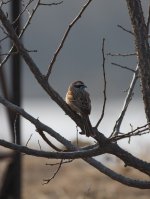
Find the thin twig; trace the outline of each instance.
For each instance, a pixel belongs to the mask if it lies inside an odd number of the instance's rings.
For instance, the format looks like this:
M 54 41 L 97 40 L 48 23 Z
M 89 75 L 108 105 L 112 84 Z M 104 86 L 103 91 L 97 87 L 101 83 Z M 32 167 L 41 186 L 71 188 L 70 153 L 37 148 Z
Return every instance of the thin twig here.
M 4 34 L 9 37 L 9 34 L 7 33 L 3 27 L 3 26 L 0 25 L 0 29 L 2 30 L 3 34 Z
M 148 128 L 149 123 L 147 124 L 146 124 L 140 127 L 138 127 L 135 129 L 129 132 L 124 134 L 118 135 L 115 136 L 110 138 L 110 141 L 116 141 L 126 138 L 130 138 L 134 136 L 139 136 L 149 133 L 149 126 Z
M 13 24 L 15 24 L 17 21 L 21 16 L 27 9 L 27 7 L 35 0 L 29 0 L 29 1 L 24 8 L 17 17 L 12 23 Z
M 106 103 L 106 98 L 107 100 L 106 95 L 106 80 L 105 65 L 105 53 L 104 49 L 105 45 L 105 38 L 103 38 L 102 46 L 102 50 L 103 62 L 102 66 L 103 70 L 103 74 L 104 84 L 104 91 L 103 89 L 104 99 L 102 111 L 100 118 L 97 123 L 95 127 L 98 128 L 98 127 L 104 116 Z
M 63 1 L 59 1 L 61 2 L 53 3 L 41 3 L 40 1 L 39 5 L 48 6 L 59 5 L 63 3 Z
M 139 66 L 137 64 L 136 68 L 135 72 L 136 71 L 133 75 L 132 82 L 131 80 L 130 86 L 128 90 L 126 98 L 125 98 L 121 113 L 120 114 L 117 120 L 113 129 L 113 131 L 111 135 L 109 136 L 111 137 L 115 136 L 119 134 L 121 125 L 126 112 L 129 104 L 132 98 L 133 94 L 134 87 L 138 78 L 139 69 L 138 71 Z
M 149 7 L 148 17 L 147 24 L 147 35 L 149 32 L 150 20 L 150 4 Z
M 38 0 L 35 6 L 32 10 L 32 12 L 29 17 L 26 23 L 20 32 L 19 36 L 17 37 L 20 38 L 23 36 L 23 35 L 28 26 L 29 26 L 32 19 L 39 5 L 40 0 Z M 1 67 L 6 63 L 10 56 L 14 48 L 14 43 L 11 48 L 8 53 L 8 54 L 3 60 L 0 64 L 0 68 Z
M 43 179 L 44 183 L 43 181 L 43 185 L 47 184 L 53 179 L 54 179 L 57 174 L 61 168 L 63 161 L 63 159 L 62 159 L 59 164 L 59 165 L 57 169 L 54 173 L 52 177 L 48 179 Z
M 117 25 L 117 27 L 121 28 L 122 30 L 131 34 L 131 35 L 135 35 L 134 34 L 132 31 L 128 30 L 122 26 L 121 25 Z
M 88 6 L 92 1 L 93 0 L 88 0 L 87 2 L 82 8 L 79 13 L 69 25 L 62 39 L 62 40 L 59 45 L 55 53 L 54 54 L 54 55 L 48 68 L 48 71 L 45 77 L 46 77 L 47 81 L 50 75 L 54 64 L 59 53 L 63 47 L 63 46 L 70 31 L 75 24 L 81 17 L 83 13 Z
M 25 50 L 28 52 L 37 53 L 39 51 L 35 50 Z
M 119 64 L 115 63 L 112 62 L 111 64 L 118 67 L 128 70 L 135 73 L 137 71 L 135 70 L 134 70 L 126 66 L 123 66 Z
M 9 55 L 9 53 L 3 53 L 1 54 L 0 55 L 1 57 Z M 13 55 L 18 54 L 18 51 L 10 53 L 10 55 Z
M 31 12 L 27 21 L 22 29 L 20 33 L 19 38 L 23 35 L 25 31 L 30 24 L 33 17 L 39 6 L 40 0 L 38 0 L 35 6 L 32 10 L 32 14 Z
M 55 163 L 46 163 L 46 166 L 55 166 L 60 164 L 60 162 L 58 163 L 59 162 Z M 62 164 L 67 164 L 73 162 L 72 158 L 71 160 L 67 160 L 65 161 L 63 160 Z
M 8 35 L 4 37 L 5 38 L 0 39 L 0 43 L 10 37 Z
M 41 145 L 39 140 L 38 139 L 38 144 L 41 152 L 42 148 Z
M 31 139 L 33 135 L 33 133 L 32 133 L 27 141 L 25 146 L 28 146 L 28 144 Z
M 77 146 L 79 146 L 79 135 L 78 126 L 76 126 L 76 134 Z
M 57 147 L 51 142 L 50 142 L 41 129 L 36 129 L 36 130 L 46 143 L 52 148 L 57 151 L 63 151 Z
M 3 4 L 7 4 L 13 0 L 2 1 L 4 0 L 1 1 L 1 7 Z
M 14 135 L 14 140 L 16 144 L 17 142 L 17 138 L 16 125 L 18 117 L 18 114 L 16 114 L 14 119 L 13 128 L 14 133 L 13 131 Z
M 114 53 L 116 54 L 111 53 L 107 53 L 108 56 L 113 56 L 111 57 L 116 56 L 124 57 L 135 56 L 137 54 L 135 53 L 124 54 L 118 53 Z

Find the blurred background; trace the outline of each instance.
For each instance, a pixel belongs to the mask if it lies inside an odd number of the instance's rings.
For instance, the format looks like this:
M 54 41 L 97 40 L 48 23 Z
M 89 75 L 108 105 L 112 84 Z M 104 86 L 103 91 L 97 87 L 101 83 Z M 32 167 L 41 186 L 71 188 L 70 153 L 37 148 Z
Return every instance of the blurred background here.
M 107 83 L 107 99 L 105 116 L 99 128 L 106 136 L 110 135 L 117 119 L 122 108 L 126 92 L 129 87 L 133 74 L 132 72 L 112 65 L 111 63 L 114 62 L 132 69 L 136 68 L 137 61 L 135 56 L 117 57 L 108 56 L 107 53 L 116 53 L 129 54 L 135 52 L 134 45 L 134 37 L 116 26 L 120 25 L 131 31 L 131 27 L 126 2 L 122 0 L 108 1 L 110 0 L 95 0 L 88 6 L 83 15 L 71 30 L 61 51 L 53 67 L 52 73 L 49 79 L 51 85 L 64 99 L 68 87 L 71 82 L 75 80 L 80 80 L 84 81 L 88 88 L 91 97 L 92 105 L 92 110 L 90 118 L 93 125 L 97 122 L 101 114 L 103 102 L 103 88 L 104 84 L 102 70 L 102 41 L 105 37 L 105 50 L 106 64 L 105 64 Z M 70 0 L 64 0 L 62 4 L 55 6 L 39 6 L 30 24 L 24 34 L 22 40 L 27 50 L 32 51 L 29 53 L 41 71 L 46 74 L 48 67 L 56 49 L 57 49 L 68 26 L 77 15 L 86 1 L 81 0 L 76 1 Z M 22 107 L 29 113 L 54 129 L 67 138 L 71 140 L 76 138 L 76 126 L 52 100 L 47 95 L 39 85 L 30 71 L 27 65 L 23 62 L 21 81 L 22 83 Z M 143 107 L 139 81 L 138 81 L 135 88 L 133 99 L 125 116 L 124 121 L 120 129 L 124 133 L 131 130 L 131 124 L 134 128 L 146 123 Z M 37 143 L 38 136 L 33 126 L 22 118 L 22 142 L 26 143 L 32 133 L 31 143 Z M 2 138 L 9 138 L 9 130 L 5 121 L 5 117 L 2 117 L 2 121 L 3 129 L 7 129 L 4 134 L 1 132 Z M 148 0 L 143 0 L 142 4 L 146 20 L 148 15 Z M 28 12 L 24 12 L 22 20 L 23 27 L 29 16 Z M 7 73 L 9 82 L 9 77 L 10 59 L 5 65 L 5 70 Z M 3 52 L 7 52 L 10 45 L 6 41 L 2 47 Z M 136 152 L 141 146 L 141 139 L 137 138 L 135 143 L 136 147 Z M 33 1 L 27 10 L 31 13 L 37 1 Z M 5 10 L 9 12 L 9 7 L 6 3 Z M 83 136 L 79 136 L 79 139 L 87 139 Z M 0 110 L 2 115 L 3 108 L 1 105 Z M 148 140 L 141 136 L 144 142 Z M 29 1 L 23 1 L 25 5 Z M 33 52 L 35 50 L 38 52 Z
M 105 37 L 105 55 L 106 61 L 105 65 L 107 82 L 107 100 L 104 118 L 98 129 L 107 136 L 111 134 L 116 121 L 121 111 L 127 91 L 129 87 L 133 74 L 131 71 L 122 69 L 111 64 L 113 62 L 123 65 L 135 70 L 137 63 L 136 56 L 129 56 L 125 57 L 115 56 L 107 56 L 108 52 L 114 54 L 119 53 L 126 54 L 135 53 L 134 41 L 134 37 L 130 34 L 118 27 L 119 24 L 128 30 L 132 31 L 127 6 L 125 0 L 117 0 L 113 1 L 107 0 L 94 0 L 85 11 L 83 15 L 71 30 L 59 55 L 53 67 L 52 73 L 49 79 L 51 85 L 64 99 L 68 87 L 71 82 L 75 80 L 82 80 L 87 86 L 91 97 L 92 105 L 92 111 L 90 117 L 92 124 L 95 125 L 100 117 L 102 111 L 103 101 L 103 89 L 104 85 L 102 69 L 102 41 Z M 62 4 L 55 6 L 39 6 L 30 24 L 24 34 L 22 40 L 26 49 L 29 51 L 31 56 L 43 74 L 45 74 L 56 50 L 57 49 L 68 26 L 77 15 L 85 3 L 85 0 L 64 0 Z M 66 138 L 72 141 L 77 139 L 77 132 L 75 123 L 55 104 L 38 84 L 28 67 L 23 60 L 22 65 L 22 74 L 21 78 L 22 86 L 22 107 L 30 114 L 52 128 Z M 146 121 L 140 88 L 140 82 L 138 81 L 135 88 L 132 102 L 130 104 L 121 127 L 121 132 L 125 133 L 131 130 L 131 127 L 136 128 L 146 123 Z M 39 149 L 39 141 L 42 149 L 48 149 L 47 145 L 42 141 L 35 130 L 34 126 L 24 119 L 21 119 L 21 143 L 26 144 L 30 137 L 28 145 L 33 147 Z M 147 153 L 147 147 L 150 143 L 149 134 L 142 137 L 132 138 L 129 145 L 127 138 L 122 141 L 119 141 L 119 145 L 136 155 L 142 156 Z M 1 126 L 0 131 L 1 139 L 10 140 L 10 129 L 7 123 L 4 107 L 0 105 Z M 10 81 L 10 67 L 11 59 L 4 65 L 8 82 Z M 143 0 L 142 4 L 146 20 L 148 16 L 148 0 Z M 3 52 L 7 52 L 10 48 L 10 44 L 7 40 L 1 47 Z M 88 139 L 84 136 L 78 135 L 80 141 L 95 143 L 92 138 Z M 22 20 L 23 27 L 29 16 L 28 12 L 24 12 Z M 37 1 L 32 1 L 27 11 L 31 12 Z M 4 10 L 9 13 L 10 7 L 4 4 Z M 23 1 L 25 6 L 27 1 Z M 2 32 L 1 39 L 4 36 Z M 31 52 L 36 50 L 38 52 Z

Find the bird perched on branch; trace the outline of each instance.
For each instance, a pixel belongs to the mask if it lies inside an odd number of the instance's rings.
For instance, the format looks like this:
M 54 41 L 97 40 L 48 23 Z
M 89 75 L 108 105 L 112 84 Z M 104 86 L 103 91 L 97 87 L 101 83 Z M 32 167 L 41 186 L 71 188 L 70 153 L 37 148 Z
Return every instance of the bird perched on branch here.
M 69 105 L 71 109 L 81 116 L 83 122 L 84 130 L 84 135 L 85 133 L 87 137 L 92 136 L 94 136 L 94 132 L 93 132 L 91 124 L 89 119 L 89 115 L 91 111 L 91 101 L 89 95 L 89 94 L 85 89 L 87 86 L 81 81 L 76 81 L 72 83 L 71 83 L 68 89 L 65 100 L 68 105 Z

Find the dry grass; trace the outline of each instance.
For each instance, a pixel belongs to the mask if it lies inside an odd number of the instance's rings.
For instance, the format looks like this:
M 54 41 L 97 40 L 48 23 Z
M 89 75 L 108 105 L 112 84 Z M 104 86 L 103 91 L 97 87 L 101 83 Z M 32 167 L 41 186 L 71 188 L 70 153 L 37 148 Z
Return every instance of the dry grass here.
M 117 182 L 115 182 L 106 176 L 97 171 L 82 161 L 75 161 L 71 163 L 63 165 L 61 169 L 57 175 L 49 184 L 43 185 L 43 179 L 51 177 L 56 170 L 56 166 L 50 167 L 52 166 L 46 166 L 45 163 L 52 163 L 50 160 L 34 158 L 32 157 L 24 157 L 23 180 L 23 199 L 50 199 L 48 198 L 57 199 L 88 199 L 92 198 L 93 199 L 133 199 L 137 198 L 144 199 L 148 199 L 150 194 L 150 190 L 141 190 L 124 186 Z M 130 176 L 130 175 L 141 178 L 141 176 L 135 172 L 131 173 L 131 169 L 124 169 L 120 166 L 121 167 L 120 172 Z
M 22 193 L 23 199 L 85 199 L 150 199 L 150 190 L 142 190 L 125 186 L 119 183 L 112 180 L 108 177 L 104 175 L 81 160 L 77 160 L 67 164 L 64 164 L 59 172 L 55 178 L 47 184 L 43 186 L 43 179 L 49 178 L 53 175 L 56 170 L 58 166 L 46 166 L 46 163 L 54 163 L 54 161 L 42 158 L 37 158 L 29 156 L 23 156 L 23 174 L 22 178 L 23 184 Z M 131 176 L 135 178 L 144 179 L 150 179 L 146 176 L 145 176 L 139 172 L 128 167 L 124 168 L 122 164 L 119 160 L 115 160 L 117 164 L 111 163 L 111 158 L 109 155 L 109 160 L 107 157 L 108 165 L 113 169 L 126 176 Z M 0 178 L 1 180 L 5 169 L 9 160 L 7 162 L 3 161 L 0 162 Z M 0 185 L 3 183 L 0 179 Z

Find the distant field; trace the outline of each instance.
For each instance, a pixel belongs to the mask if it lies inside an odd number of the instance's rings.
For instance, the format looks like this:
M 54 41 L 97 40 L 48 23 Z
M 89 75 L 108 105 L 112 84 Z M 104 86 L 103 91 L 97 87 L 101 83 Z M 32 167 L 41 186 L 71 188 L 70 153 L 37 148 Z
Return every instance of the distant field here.
M 53 162 L 45 159 L 41 159 L 30 157 L 24 157 L 23 180 L 23 199 L 73 199 L 123 199 L 150 199 L 150 190 L 141 190 L 125 186 L 117 182 L 115 182 L 108 177 L 102 174 L 91 167 L 82 161 L 75 161 L 71 163 L 63 165 L 61 169 L 57 175 L 50 183 L 46 185 L 42 185 L 43 179 L 51 177 L 56 170 L 56 166 L 51 167 L 44 164 Z M 124 174 L 130 176 L 131 172 L 130 168 L 125 169 L 120 165 L 119 171 Z M 132 172 L 132 176 L 141 178 L 145 176 Z
M 47 184 L 43 186 L 43 179 L 51 178 L 57 169 L 58 165 L 54 166 L 46 165 L 46 163 L 52 164 L 57 162 L 55 161 L 42 158 L 37 158 L 25 155 L 23 158 L 23 173 L 22 178 L 23 184 L 22 193 L 23 199 L 150 199 L 150 190 L 142 190 L 134 188 L 131 188 L 114 181 L 93 168 L 82 160 L 77 160 L 63 165 L 60 170 L 55 177 Z M 105 161 L 108 166 L 113 169 L 119 173 L 126 175 L 125 176 L 132 177 L 145 180 L 150 180 L 147 176 L 139 172 L 128 167 L 125 168 L 120 160 L 116 159 L 111 159 L 115 156 L 109 156 L 105 157 Z M 0 186 L 2 182 L 2 177 L 7 164 L 9 160 L 5 161 L 0 161 Z M 149 161 L 149 158 L 144 158 L 145 154 L 141 156 L 146 160 Z

